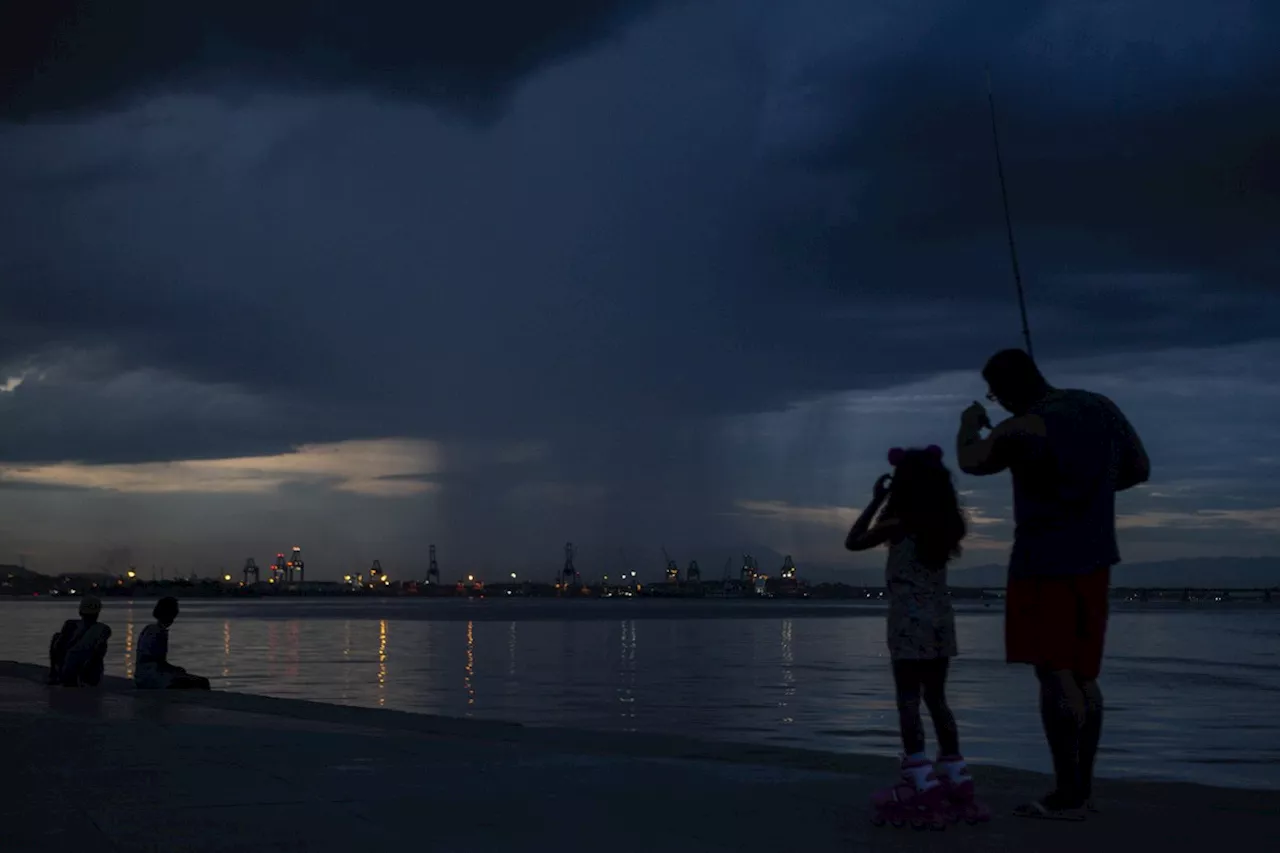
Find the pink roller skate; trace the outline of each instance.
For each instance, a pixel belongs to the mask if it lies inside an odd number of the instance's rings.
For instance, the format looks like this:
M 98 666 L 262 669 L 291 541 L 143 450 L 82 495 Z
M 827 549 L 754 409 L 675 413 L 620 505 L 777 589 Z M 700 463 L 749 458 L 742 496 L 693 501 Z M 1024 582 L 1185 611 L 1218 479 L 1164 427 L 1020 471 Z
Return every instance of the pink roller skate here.
M 946 795 L 946 810 L 949 822 L 955 823 L 962 820 L 971 825 L 988 821 L 991 817 L 990 809 L 976 799 L 974 781 L 961 755 L 951 756 L 939 756 L 934 766 L 936 775 Z
M 937 781 L 927 760 L 903 758 L 901 778 L 894 785 L 874 793 L 871 798 L 871 822 L 878 827 L 888 823 L 898 829 L 909 823 L 915 829 L 945 829 L 947 821 L 947 809 L 948 803 L 946 789 Z

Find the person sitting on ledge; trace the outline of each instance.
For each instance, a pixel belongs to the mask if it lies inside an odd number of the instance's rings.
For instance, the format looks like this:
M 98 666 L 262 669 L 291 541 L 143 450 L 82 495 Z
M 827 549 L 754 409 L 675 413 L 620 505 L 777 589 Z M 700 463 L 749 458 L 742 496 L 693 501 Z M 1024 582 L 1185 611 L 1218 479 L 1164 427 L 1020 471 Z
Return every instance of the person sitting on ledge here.
M 50 648 L 50 662 L 49 683 L 67 686 L 96 686 L 100 683 L 104 670 L 104 661 L 111 632 L 110 627 L 98 621 L 102 606 L 100 599 L 92 595 L 87 595 L 79 602 L 79 620 L 67 620 L 60 631 L 53 635 Z
M 183 668 L 170 664 L 167 660 L 168 638 L 169 628 L 178 616 L 179 606 L 176 598 L 167 595 L 158 601 L 153 611 L 156 622 L 145 627 L 139 635 L 134 679 L 136 688 L 147 689 L 210 689 L 210 681 L 206 678 L 190 674 Z

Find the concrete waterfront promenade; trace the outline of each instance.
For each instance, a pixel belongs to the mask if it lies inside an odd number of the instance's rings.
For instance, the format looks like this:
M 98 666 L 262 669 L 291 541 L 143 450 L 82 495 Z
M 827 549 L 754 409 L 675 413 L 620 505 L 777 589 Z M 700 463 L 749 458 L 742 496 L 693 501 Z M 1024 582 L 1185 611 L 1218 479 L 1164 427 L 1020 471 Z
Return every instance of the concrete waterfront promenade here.
M 227 693 L 138 693 L 118 678 L 93 691 L 49 688 L 39 667 L 0 662 L 0 747 L 4 756 L 0 802 L 0 851 L 331 851 L 411 849 L 417 851 L 631 851 L 1020 850 L 1198 850 L 1228 844 L 1269 850 L 1280 835 L 1280 792 L 1237 791 L 1179 784 L 1104 781 L 1097 792 L 1101 812 L 1080 825 L 1031 821 L 1005 816 L 1019 799 L 1048 789 L 1046 776 L 996 768 L 975 768 L 980 785 L 997 818 L 988 826 L 956 826 L 939 833 L 873 828 L 866 819 L 866 794 L 890 778 L 892 759 L 705 742 L 687 738 L 589 733 L 435 717 Z

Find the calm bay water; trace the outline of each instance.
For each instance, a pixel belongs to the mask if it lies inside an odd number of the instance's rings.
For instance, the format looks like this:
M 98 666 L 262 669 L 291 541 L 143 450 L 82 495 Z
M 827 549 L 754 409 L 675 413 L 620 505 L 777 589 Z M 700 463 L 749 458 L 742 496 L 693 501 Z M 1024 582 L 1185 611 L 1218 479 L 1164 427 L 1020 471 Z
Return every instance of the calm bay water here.
M 417 712 L 608 730 L 659 732 L 840 751 L 892 754 L 898 749 L 895 709 L 884 646 L 884 610 L 876 605 L 823 603 L 369 599 L 363 600 L 188 600 L 171 636 L 171 660 L 211 679 L 216 689 Z M 1114 606 L 1102 683 L 1109 707 L 1099 772 L 1105 776 L 1174 779 L 1229 786 L 1280 788 L 1280 607 L 1234 605 Z M 1049 760 L 1040 734 L 1035 682 L 1028 668 L 1004 665 L 1001 610 L 974 605 L 960 608 L 958 627 L 962 656 L 954 662 L 948 690 L 970 760 L 1048 772 Z M 0 602 L 0 658 L 47 664 L 48 638 L 65 618 L 74 618 L 75 602 Z M 149 619 L 153 601 L 107 599 L 104 618 L 115 630 L 108 659 L 108 674 L 131 677 L 136 636 Z

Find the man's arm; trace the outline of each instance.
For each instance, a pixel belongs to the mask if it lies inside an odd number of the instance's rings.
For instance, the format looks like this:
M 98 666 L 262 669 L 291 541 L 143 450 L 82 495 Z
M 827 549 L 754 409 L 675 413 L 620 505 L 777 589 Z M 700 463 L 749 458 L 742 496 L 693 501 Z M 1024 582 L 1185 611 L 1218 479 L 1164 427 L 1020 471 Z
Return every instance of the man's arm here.
M 994 475 L 1007 469 L 1013 460 L 1013 440 L 1021 436 L 1045 436 L 1043 420 L 1037 416 L 1027 415 L 1009 418 L 997 425 L 986 438 L 981 438 L 980 429 L 971 424 L 962 424 L 957 437 L 957 463 L 960 469 L 967 474 L 978 476 Z
M 1007 464 L 1000 460 L 996 448 L 996 435 L 994 431 L 985 439 L 981 436 L 981 427 L 962 423 L 957 436 L 957 465 L 966 474 L 981 476 L 998 473 L 1006 468 Z

